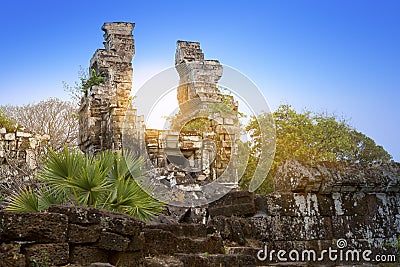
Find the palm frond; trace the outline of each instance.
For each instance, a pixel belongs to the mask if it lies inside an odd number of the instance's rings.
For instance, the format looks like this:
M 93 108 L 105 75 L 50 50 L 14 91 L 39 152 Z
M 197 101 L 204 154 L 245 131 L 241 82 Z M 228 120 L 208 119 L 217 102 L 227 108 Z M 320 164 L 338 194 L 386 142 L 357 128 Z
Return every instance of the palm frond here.
M 145 160 L 141 157 L 135 157 L 131 152 L 125 151 L 124 150 L 123 156 L 126 165 L 129 170 L 131 176 L 135 178 L 137 178 L 143 176 L 145 173 Z
M 116 182 L 121 179 L 126 179 L 137 178 L 143 176 L 145 172 L 144 165 L 144 161 L 142 158 L 138 158 L 134 157 L 132 153 L 126 152 L 123 153 L 119 152 L 114 155 L 114 160 L 113 165 L 108 175 L 110 182 Z
M 109 172 L 113 166 L 114 164 L 115 156 L 116 152 L 109 150 L 104 150 L 106 151 L 102 151 L 96 158 L 100 163 L 100 166 L 104 172 Z
M 51 187 L 55 194 L 67 195 L 70 194 L 69 189 L 69 184 L 70 180 L 77 176 L 84 166 L 84 155 L 76 150 L 70 150 L 69 148 L 65 148 L 62 152 L 58 153 L 52 150 L 49 153 L 47 160 L 44 165 L 44 168 L 38 173 L 37 178 L 45 183 Z
M 17 192 L 12 195 L 9 199 L 5 201 L 7 205 L 5 209 L 10 211 L 25 212 L 36 212 L 40 211 L 39 207 L 38 198 L 37 194 L 33 191 L 31 187 L 29 187 L 25 189 L 21 189 Z
M 102 162 L 99 161 L 93 158 L 85 158 L 85 168 L 82 169 L 77 176 L 73 177 L 69 182 L 71 189 L 75 194 L 76 200 L 79 205 L 83 205 L 92 206 L 96 207 L 97 205 L 107 192 L 110 186 L 109 181 L 105 178 L 108 172 L 107 168 L 103 168 Z
M 149 195 L 133 180 L 120 179 L 116 185 L 115 192 L 109 202 L 106 208 L 111 210 L 129 214 L 134 217 L 145 220 L 150 220 L 154 216 L 160 213 L 164 204 L 155 200 Z
M 65 196 L 56 194 L 47 186 L 39 189 L 38 194 L 37 192 L 38 198 L 38 204 L 39 210 L 46 210 L 52 205 L 57 205 L 64 204 L 64 203 L 69 200 L 65 198 Z

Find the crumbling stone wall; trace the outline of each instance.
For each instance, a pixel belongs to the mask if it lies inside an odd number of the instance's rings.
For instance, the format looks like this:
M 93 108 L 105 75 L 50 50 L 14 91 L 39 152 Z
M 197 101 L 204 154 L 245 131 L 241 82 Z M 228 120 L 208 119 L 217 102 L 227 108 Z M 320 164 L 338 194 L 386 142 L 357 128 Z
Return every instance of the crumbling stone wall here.
M 210 228 L 205 225 L 189 224 L 161 224 L 145 225 L 143 222 L 126 215 L 84 207 L 52 206 L 48 212 L 38 213 L 25 213 L 0 211 L 0 267 L 57 266 L 73 266 L 77 267 L 88 266 L 92 267 L 99 266 L 143 267 L 172 266 L 182 267 L 187 266 L 219 266 L 226 263 L 230 266 L 255 266 L 253 257 L 246 255 L 224 255 L 224 245 L 221 238 Z M 205 257 L 206 253 L 219 255 L 215 256 Z
M 132 80 L 133 70 L 131 61 L 134 55 L 134 42 L 132 31 L 134 27 L 134 23 L 121 22 L 116 23 L 105 23 L 102 28 L 104 32 L 104 43 L 105 49 L 98 49 L 93 56 L 90 62 L 90 70 L 94 69 L 97 74 L 105 78 L 104 83 L 90 88 L 82 99 L 79 114 L 79 145 L 82 151 L 86 153 L 95 153 L 107 149 L 121 150 L 122 146 L 122 133 L 125 121 L 127 119 L 126 127 L 131 127 L 131 130 L 142 130 L 143 118 L 136 116 L 136 110 L 132 109 L 130 95 L 132 87 Z M 126 119 L 127 112 L 129 115 Z
M 205 138 L 206 135 L 197 131 L 186 131 L 176 132 L 167 130 L 147 129 L 145 133 L 145 142 L 148 154 L 148 158 L 153 166 L 155 166 L 159 175 L 159 179 L 164 179 L 170 186 L 181 185 L 197 185 L 209 182 L 216 174 L 215 170 L 211 169 L 213 157 L 217 151 L 209 139 Z
M 214 179 L 218 178 L 223 183 L 237 185 L 237 176 L 236 163 L 237 149 L 236 142 L 239 138 L 238 117 L 238 104 L 232 96 L 222 93 L 217 84 L 222 75 L 223 68 L 218 60 L 206 60 L 198 42 L 178 41 L 175 57 L 175 66 L 180 78 L 177 96 L 180 109 L 180 112 L 174 121 L 173 130 L 180 132 L 182 128 L 193 120 L 204 118 L 210 120 L 211 124 L 211 129 L 202 133 L 204 139 L 208 139 L 215 144 L 215 148 L 205 145 L 204 161 L 210 165 L 210 170 L 206 171 L 206 175 Z
M 95 262 L 109 263 L 118 266 L 205 266 L 269 266 L 276 263 L 277 259 L 261 261 L 257 259 L 257 253 L 267 245 L 269 251 L 312 250 L 319 252 L 325 249 L 337 249 L 337 240 L 344 239 L 347 243 L 345 250 L 372 250 L 371 258 L 376 255 L 394 255 L 397 261 L 386 263 L 358 261 L 348 262 L 338 260 L 330 261 L 327 257 L 322 261 L 306 261 L 292 262 L 279 266 L 360 266 L 365 263 L 371 266 L 398 266 L 400 252 L 397 246 L 397 238 L 400 234 L 400 193 L 398 189 L 400 178 L 400 163 L 393 163 L 378 165 L 356 164 L 322 164 L 312 167 L 289 160 L 280 169 L 276 177 L 276 192 L 268 195 L 257 195 L 244 191 L 233 191 L 207 207 L 209 218 L 207 224 L 194 224 L 192 218 L 181 218 L 180 223 L 168 221 L 165 214 L 147 225 L 140 221 L 125 215 L 82 207 L 52 206 L 47 213 L 20 213 L 0 211 L 0 266 L 31 266 L 31 259 L 42 261 L 44 251 L 49 266 L 65 266 L 70 263 L 79 266 L 86 266 Z M 291 185 L 284 187 L 278 186 L 284 184 Z
M 75 266 L 87 266 L 95 262 L 109 263 L 120 266 L 140 266 L 143 262 L 142 248 L 143 242 L 139 235 L 142 230 L 144 223 L 129 216 L 87 208 L 67 207 L 51 207 L 47 213 L 21 213 L 0 211 L 0 266 L 26 267 L 24 266 L 66 266 L 71 263 Z M 36 261 L 37 265 L 33 265 Z
M 205 184 L 217 179 L 220 183 L 231 186 L 236 188 L 238 182 L 236 166 L 237 148 L 236 142 L 239 138 L 238 115 L 238 104 L 232 96 L 222 92 L 217 84 L 222 75 L 223 67 L 217 60 L 206 60 L 198 42 L 178 41 L 175 57 L 175 66 L 180 78 L 177 95 L 180 110 L 171 120 L 171 130 L 147 129 L 145 133 L 145 142 L 149 161 L 156 169 L 162 182 L 172 187 L 181 185 L 196 186 Z M 198 125 L 193 127 L 187 125 Z
M 331 164 L 325 163 L 313 167 L 294 161 L 289 161 L 281 166 L 275 178 L 275 192 L 267 195 L 247 195 L 240 192 L 233 193 L 210 205 L 209 212 L 212 220 L 208 224 L 215 226 L 225 241 L 232 242 L 240 247 L 232 251 L 255 255 L 261 247 L 267 246 L 269 251 L 282 249 L 288 252 L 294 249 L 300 251 L 308 249 L 320 252 L 325 249 L 338 249 L 336 242 L 343 238 L 347 244 L 342 250 L 346 251 L 355 249 L 361 251 L 369 250 L 373 252 L 371 258 L 378 254 L 396 256 L 396 262 L 389 266 L 396 266 L 400 261 L 400 252 L 398 247 L 400 232 L 400 163 L 374 164 L 347 164 L 343 163 Z M 333 266 L 346 263 L 339 260 L 331 261 L 325 256 L 325 261 L 308 263 L 317 266 Z M 353 260 L 352 264 L 368 263 L 375 267 L 379 262 L 366 262 L 361 259 L 359 262 Z M 272 262 L 267 260 L 257 264 L 264 265 Z M 272 263 L 278 261 L 275 255 Z
M 4 196 L 9 194 L 8 190 L 12 190 L 21 183 L 30 179 L 37 167 L 49 139 L 47 135 L 42 136 L 33 134 L 25 131 L 7 132 L 5 128 L 0 128 L 0 193 Z

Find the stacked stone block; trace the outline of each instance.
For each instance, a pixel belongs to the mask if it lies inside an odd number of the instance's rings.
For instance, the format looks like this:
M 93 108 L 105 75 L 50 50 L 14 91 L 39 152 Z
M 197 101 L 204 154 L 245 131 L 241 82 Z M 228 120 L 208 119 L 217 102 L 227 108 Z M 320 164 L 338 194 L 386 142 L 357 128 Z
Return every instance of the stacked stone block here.
M 215 227 L 227 243 L 231 242 L 237 244 L 228 249 L 229 253 L 241 253 L 255 256 L 258 251 L 266 245 L 269 251 L 313 250 L 318 253 L 331 248 L 339 251 L 337 245 L 339 239 L 346 244 L 342 251 L 354 250 L 363 251 L 372 250 L 371 263 L 364 260 L 329 260 L 326 254 L 323 261 L 313 261 L 297 262 L 295 266 L 306 266 L 304 264 L 315 264 L 315 266 L 347 266 L 355 264 L 370 264 L 367 266 L 378 266 L 379 262 L 374 261 L 374 255 L 384 255 L 392 259 L 385 266 L 398 266 L 399 258 L 398 238 L 400 234 L 400 196 L 399 192 L 400 176 L 400 163 L 371 164 L 321 163 L 313 167 L 294 161 L 288 161 L 279 168 L 274 181 L 275 185 L 275 192 L 267 195 L 256 195 L 252 198 L 243 192 L 232 192 L 209 206 L 209 212 L 212 219 L 208 224 Z M 256 265 L 278 264 L 276 255 L 272 260 L 259 261 Z
M 80 126 L 79 137 L 79 145 L 82 151 L 90 153 L 95 153 L 107 149 L 121 150 L 122 146 L 122 133 L 125 127 L 131 130 L 136 129 L 140 133 L 143 127 L 139 126 L 142 119 L 136 116 L 135 111 L 131 105 L 131 100 L 130 95 L 132 87 L 132 80 L 133 70 L 131 61 L 134 55 L 134 43 L 132 32 L 134 23 L 118 22 L 116 23 L 105 23 L 102 28 L 104 32 L 104 43 L 105 49 L 98 49 L 95 53 L 90 62 L 90 71 L 95 70 L 98 75 L 104 77 L 104 83 L 92 87 L 87 91 L 81 102 L 79 121 Z
M 211 164 L 211 175 L 212 179 L 221 178 L 221 183 L 237 183 L 237 177 L 235 161 L 237 154 L 236 142 L 239 137 L 238 119 L 237 114 L 238 106 L 233 97 L 222 93 L 217 84 L 222 75 L 223 68 L 219 61 L 215 60 L 206 60 L 198 42 L 178 41 L 175 59 L 176 69 L 180 77 L 177 97 L 180 109 L 180 112 L 174 122 L 173 129 L 179 132 L 184 125 L 198 118 L 205 118 L 211 121 L 212 128 L 209 132 L 203 133 L 214 142 L 216 149 L 215 158 Z M 221 175 L 225 172 L 224 176 Z
M 116 213 L 102 211 L 90 208 L 56 206 L 51 208 L 45 213 L 20 213 L 0 211 L 0 266 L 12 266 L 16 267 L 35 266 L 72 266 L 87 266 L 93 263 L 108 263 L 120 266 L 143 266 L 143 238 L 140 236 L 144 223 L 129 216 Z
M 237 103 L 232 96 L 225 95 L 218 89 L 217 84 L 222 74 L 222 65 L 216 60 L 205 60 L 199 43 L 195 42 L 178 41 L 176 55 L 176 68 L 180 76 L 180 82 L 177 95 L 180 107 L 180 115 L 176 120 L 175 127 L 165 135 L 170 139 L 177 131 L 179 148 L 188 160 L 192 172 L 203 175 L 199 170 L 205 170 L 204 176 L 213 180 L 225 174 L 220 180 L 223 183 L 231 183 L 235 186 L 237 182 L 235 159 L 237 153 L 236 142 L 239 134 L 237 112 Z M 122 138 L 123 134 L 129 135 L 129 146 L 134 151 L 144 151 L 143 144 L 143 138 L 153 135 L 150 129 L 146 134 L 142 117 L 137 116 L 136 111 L 131 105 L 130 96 L 132 85 L 132 76 L 133 70 L 131 62 L 134 55 L 134 43 L 132 33 L 135 24 L 120 22 L 116 23 L 105 23 L 102 28 L 104 32 L 104 49 L 98 49 L 90 61 L 90 71 L 95 70 L 96 74 L 105 78 L 103 83 L 95 85 L 88 89 L 81 101 L 79 116 L 79 146 L 84 153 L 95 153 L 107 149 L 121 150 L 123 142 Z M 189 133 L 183 133 L 179 127 L 194 117 L 202 116 L 211 121 L 212 127 L 205 133 L 196 133 L 194 137 Z M 160 154 L 169 147 L 163 147 L 164 141 L 156 143 L 147 143 L 149 158 L 157 167 L 165 167 L 168 163 L 167 157 Z M 223 104 L 228 108 L 228 112 L 217 111 L 211 112 L 215 106 Z
M 286 183 L 299 184 L 300 181 L 320 181 L 320 190 L 310 190 L 293 187 L 277 187 L 277 191 L 268 195 L 257 195 L 243 191 L 233 191 L 207 207 L 210 217 L 206 224 L 179 223 L 170 221 L 166 223 L 156 223 L 162 216 L 149 225 L 125 215 L 82 207 L 53 206 L 47 212 L 37 213 L 20 213 L 0 211 L 0 263 L 6 266 L 32 266 L 32 259 L 53 266 L 87 266 L 95 262 L 120 266 L 159 266 L 160 262 L 167 266 L 348 266 L 398 266 L 400 260 L 397 238 L 400 234 L 400 199 L 399 192 L 396 188 L 400 181 L 400 167 L 398 163 L 383 164 L 378 166 L 363 164 L 320 164 L 313 167 L 289 161 L 279 169 L 276 179 L 276 185 Z M 331 248 L 338 249 L 336 242 L 340 239 L 346 240 L 347 245 L 342 250 L 372 251 L 373 255 L 395 255 L 394 261 L 383 263 L 378 262 L 329 260 L 326 256 L 323 261 L 277 262 L 276 252 L 272 261 L 268 260 L 261 261 L 257 259 L 257 253 L 266 245 L 269 251 L 313 250 L 317 252 Z M 343 190 L 333 189 L 326 191 L 322 185 L 333 182 Z M 372 191 L 363 186 L 366 182 L 377 184 L 376 191 Z M 351 180 L 354 187 L 366 189 L 349 190 L 348 185 Z M 358 175 L 357 182 L 353 179 L 354 175 Z M 325 170 L 324 174 L 317 170 Z
M 5 189 L 13 188 L 13 184 L 17 181 L 22 181 L 31 178 L 38 165 L 42 153 L 50 137 L 47 135 L 40 136 L 25 131 L 7 132 L 5 128 L 0 128 L 0 194 Z

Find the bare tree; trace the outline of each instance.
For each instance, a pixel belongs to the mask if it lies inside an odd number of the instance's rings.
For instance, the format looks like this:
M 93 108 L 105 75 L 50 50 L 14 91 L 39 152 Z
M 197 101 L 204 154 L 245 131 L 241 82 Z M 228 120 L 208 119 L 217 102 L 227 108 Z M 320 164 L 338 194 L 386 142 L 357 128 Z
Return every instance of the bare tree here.
M 80 104 L 81 99 L 84 94 L 84 91 L 87 90 L 84 85 L 91 79 L 91 73 L 90 73 L 88 68 L 85 68 L 81 66 L 79 66 L 78 76 L 79 82 L 75 81 L 73 85 L 69 84 L 68 83 L 64 81 L 62 82 L 64 89 L 64 91 L 68 93 L 72 101 L 78 105 Z
M 49 98 L 49 99 L 38 102 L 40 103 L 28 104 L 21 106 L 8 105 L 4 106 L 0 106 L 6 116 L 16 121 L 28 131 L 37 134 L 50 136 L 49 145 L 53 150 L 58 150 L 65 146 L 74 147 L 72 146 L 77 146 L 78 124 L 77 111 L 77 106 L 71 102 L 62 100 L 57 98 Z

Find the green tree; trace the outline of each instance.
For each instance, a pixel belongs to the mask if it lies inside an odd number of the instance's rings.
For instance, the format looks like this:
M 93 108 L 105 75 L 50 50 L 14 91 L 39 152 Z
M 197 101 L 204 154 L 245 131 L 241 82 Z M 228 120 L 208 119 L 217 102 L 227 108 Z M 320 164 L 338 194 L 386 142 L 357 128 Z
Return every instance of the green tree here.
M 49 152 L 48 158 L 43 168 L 38 172 L 37 179 L 42 182 L 40 189 L 35 191 L 30 188 L 23 189 L 16 193 L 7 201 L 8 205 L 5 209 L 16 211 L 39 211 L 46 210 L 51 204 L 69 204 L 92 207 L 122 212 L 141 219 L 147 220 L 161 212 L 163 204 L 155 200 L 145 192 L 153 190 L 149 188 L 144 191 L 136 182 L 135 177 L 141 177 L 144 173 L 144 161 L 139 158 L 134 158 L 131 154 L 127 153 L 123 154 L 119 152 L 105 151 L 96 156 L 85 155 L 78 151 L 65 148 L 62 152 L 58 153 L 54 151 Z
M 270 171 L 262 186 L 258 190 L 259 193 L 267 193 L 273 191 L 273 178 L 279 165 L 288 159 L 295 159 L 302 162 L 313 164 L 324 161 L 333 162 L 343 161 L 356 163 L 361 162 L 388 162 L 393 158 L 383 147 L 378 145 L 370 138 L 359 132 L 348 124 L 346 120 L 338 118 L 337 116 L 324 113 L 317 113 L 306 111 L 300 113 L 295 111 L 290 105 L 280 105 L 278 109 L 272 114 L 275 120 L 276 134 L 276 148 L 274 160 Z M 259 154 L 262 147 L 263 139 L 260 138 L 260 121 L 269 120 L 271 115 L 265 113 L 260 115 L 256 118 L 252 117 L 246 128 L 252 138 L 252 142 L 248 145 L 250 148 L 250 156 L 246 170 L 241 182 L 242 188 L 247 188 L 250 180 L 258 163 L 257 155 Z

